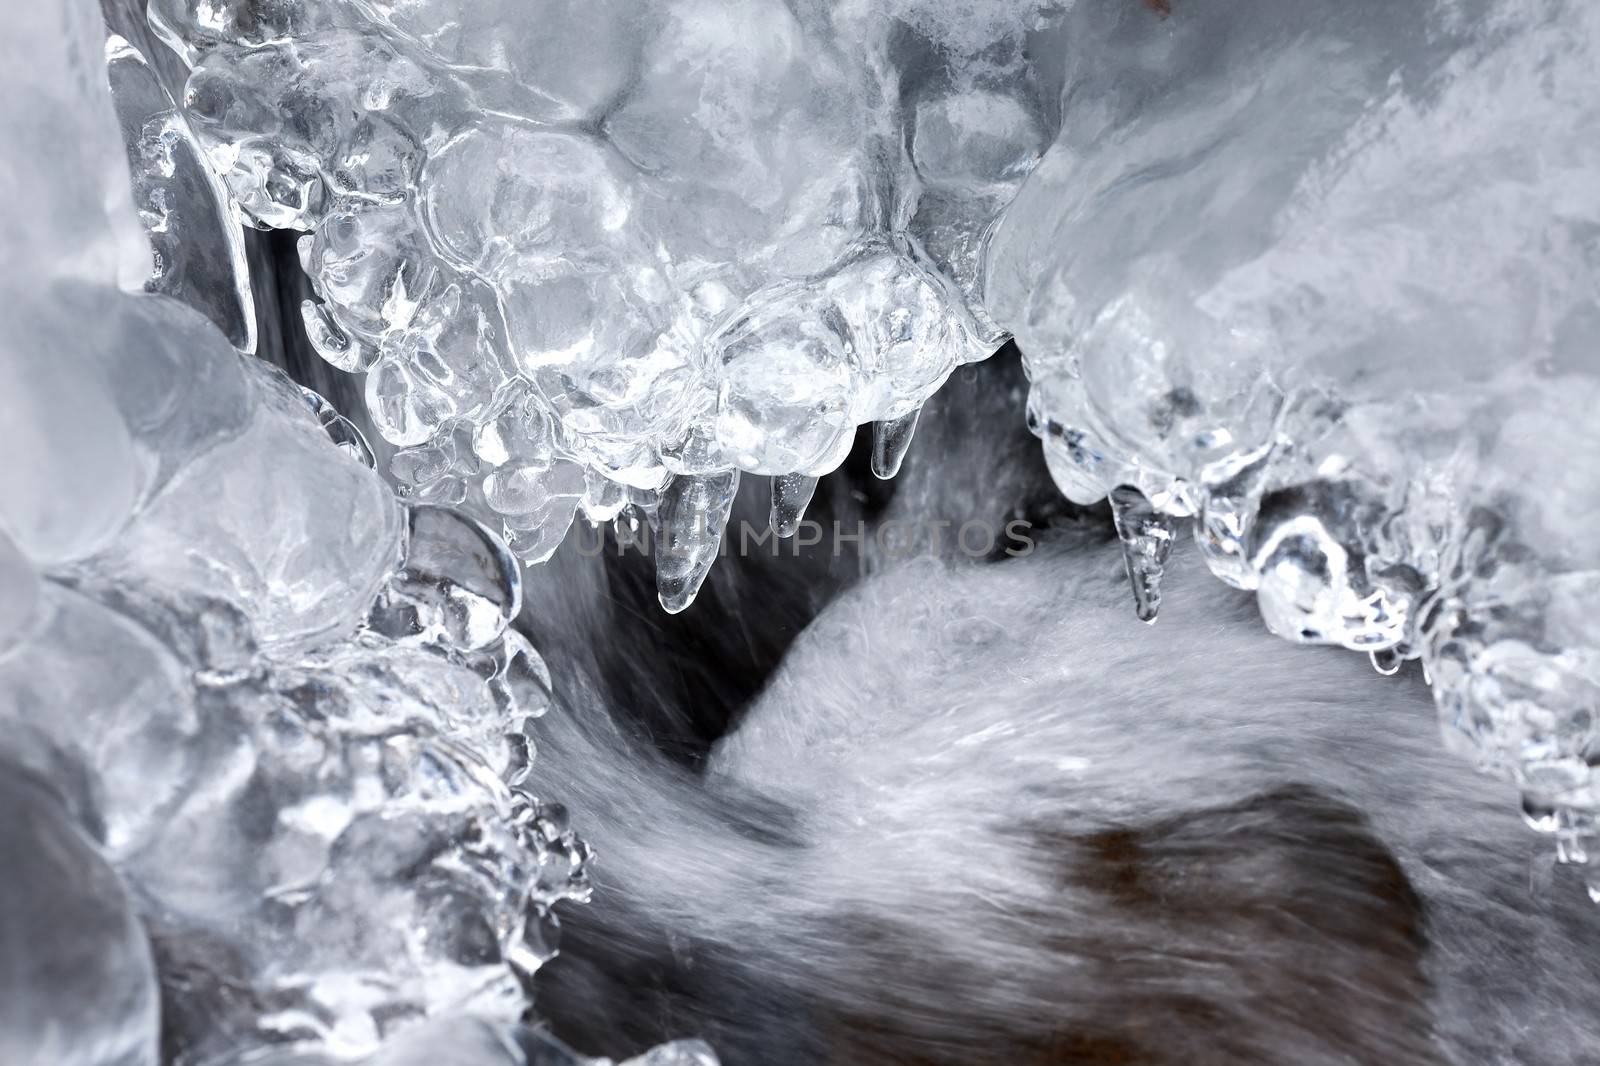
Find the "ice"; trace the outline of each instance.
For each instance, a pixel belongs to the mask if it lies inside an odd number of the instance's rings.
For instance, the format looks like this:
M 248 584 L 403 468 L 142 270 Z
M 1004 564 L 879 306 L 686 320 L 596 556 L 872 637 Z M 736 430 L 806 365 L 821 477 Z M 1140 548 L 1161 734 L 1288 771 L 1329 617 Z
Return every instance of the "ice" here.
M 5 42 L 7 164 L 0 172 L 7 269 L 0 273 L 0 430 L 10 457 L 0 489 L 0 789 L 6 789 L 8 869 L 0 915 L 0 1058 L 43 1066 L 154 1066 L 160 977 L 163 1052 L 173 1064 L 251 1062 L 279 1052 L 307 1061 L 401 1055 L 407 1028 L 429 1018 L 470 1013 L 508 1025 L 528 1010 L 530 975 L 557 950 L 556 903 L 588 896 L 588 850 L 558 805 L 538 796 L 528 725 L 551 705 L 550 679 L 532 646 L 507 627 L 520 605 L 520 568 L 498 536 L 470 518 L 427 502 L 399 500 L 376 471 L 362 435 L 325 400 L 241 352 L 179 294 L 219 296 L 209 238 L 189 229 L 173 285 L 149 286 L 151 241 L 139 228 L 108 89 L 104 30 L 72 5 L 42 5 L 12 19 Z M 133 55 L 113 41 L 111 60 L 128 116 L 143 110 L 153 86 Z M 184 226 L 204 182 L 170 186 Z
M 1036 100 L 967 86 L 949 46 L 987 55 L 992 45 L 913 6 L 892 14 L 857 5 L 795 9 L 772 0 L 565 7 L 431 0 L 422 3 L 217 5 L 155 0 L 150 19 L 192 67 L 182 109 L 243 211 L 259 226 L 307 230 L 301 253 L 320 300 L 302 308 L 310 341 L 335 367 L 364 374 L 372 422 L 401 451 L 397 475 L 432 502 L 467 503 L 531 563 L 555 550 L 575 511 L 602 522 L 612 511 L 592 479 L 644 493 L 634 502 L 648 512 L 673 479 L 725 478 L 733 471 L 818 477 L 841 462 L 858 424 L 905 422 L 958 364 L 986 356 L 1003 338 L 976 301 L 982 229 L 1044 147 Z M 508 393 L 521 419 L 548 427 L 534 436 L 491 434 L 488 451 L 463 454 L 452 441 L 502 419 Z M 1036 15 L 1019 12 L 1000 19 L 1013 49 Z M 946 199 L 926 220 L 916 214 L 922 180 Z M 900 77 L 931 63 L 926 86 L 911 92 Z M 672 594 L 687 606 L 704 572 L 692 566 L 693 583 Z
M 105 58 L 132 176 L 136 205 L 153 250 L 152 271 L 144 289 L 178 298 L 212 320 L 239 351 L 255 351 L 256 309 L 250 288 L 241 229 L 230 198 L 207 164 L 200 147 L 145 56 L 132 43 L 113 33 L 108 39 Z
M 63 786 L 14 799 L 10 847 L 33 856 L 0 917 L 29 966 L 53 904 L 98 938 L 57 937 L 71 972 L 3 976 L 4 1036 L 62 1065 L 153 1062 L 154 944 L 181 1063 L 582 1059 L 521 1029 L 531 975 L 558 947 L 557 903 L 587 897 L 589 849 L 539 786 L 531 724 L 554 699 L 539 653 L 509 625 L 521 606 L 520 565 L 548 559 L 578 516 L 653 536 L 661 607 L 688 609 L 715 559 L 742 474 L 772 478 L 772 527 L 792 534 L 818 484 L 873 422 L 873 473 L 895 476 L 926 401 L 955 368 L 1016 335 L 1032 378 L 1027 414 L 1064 494 L 1083 505 L 1109 497 L 1140 619 L 1154 620 L 1173 534 L 1187 518 L 1215 576 L 1255 595 L 1267 627 L 1284 638 L 1364 650 L 1381 674 L 1421 658 L 1451 744 L 1522 787 L 1525 812 L 1567 863 L 1586 864 L 1600 834 L 1594 708 L 1600 700 L 1600 551 L 1587 538 L 1600 499 L 1596 279 L 1600 12 L 1575 0 L 1289 5 L 836 3 L 511 4 L 508 0 L 151 0 L 151 22 L 190 70 L 172 95 L 147 57 L 76 6 L 37 5 L 8 18 L 0 350 L 0 759 L 25 766 L 4 787 Z M 310 342 L 335 368 L 362 375 L 370 422 L 397 451 L 388 471 L 333 405 L 254 361 L 235 211 L 258 227 L 294 230 L 317 297 L 300 308 Z M 639 1066 L 715 1062 L 703 1044 L 685 1041 L 649 1052 Z
M 0 513 L 12 541 L 24 552 L 43 561 L 65 560 L 83 555 L 109 540 L 128 516 L 139 493 L 141 478 L 129 433 L 118 414 L 115 397 L 95 371 L 94 358 L 77 345 L 64 345 L 53 360 L 12 358 L 0 363 L 0 446 L 6 454 L 28 459 L 0 464 Z M 72 316 L 42 312 L 27 299 L 35 294 L 8 277 L 4 315 L 12 335 L 50 337 L 68 330 Z
M 772 500 L 769 525 L 780 537 L 789 537 L 794 535 L 817 488 L 818 479 L 802 474 L 787 474 L 771 479 Z
M 732 472 L 706 477 L 675 477 L 664 488 L 652 523 L 655 527 L 655 556 L 659 597 L 662 607 L 670 613 L 679 613 L 688 607 L 719 551 L 722 536 L 739 482 L 739 472 Z
M 521 570 L 503 543 L 484 526 L 461 514 L 436 506 L 418 505 L 408 508 L 407 533 L 401 567 L 380 593 L 367 622 L 369 629 L 395 640 L 414 641 L 464 649 L 479 649 L 500 638 L 521 607 Z
M 893 420 L 875 423 L 873 429 L 872 472 L 881 479 L 892 479 L 898 472 L 913 439 L 920 409 Z
M 1201 548 L 1218 578 L 1255 592 L 1267 627 L 1284 638 L 1366 650 L 1384 674 L 1419 656 L 1432 679 L 1448 742 L 1527 789 L 1535 807 L 1564 810 L 1569 841 L 1593 832 L 1593 711 L 1600 688 L 1600 635 L 1592 608 L 1600 557 L 1588 536 L 1600 497 L 1591 405 L 1600 386 L 1596 258 L 1599 107 L 1593 94 L 1600 24 L 1592 4 L 1485 0 L 1466 4 L 1237 5 L 1212 13 L 1174 4 L 1165 19 L 1135 5 L 1077 5 L 1061 25 L 1062 105 L 1060 130 L 990 237 L 983 294 L 991 318 L 1015 331 L 1032 379 L 1029 414 L 1064 493 L 1083 504 L 1110 494 L 1120 519 L 1131 507 L 1193 522 Z
M 45 573 L 30 640 L 0 663 L 0 715 L 25 735 L 38 734 L 86 774 L 105 814 L 103 844 L 123 875 L 160 908 L 160 941 L 228 944 L 207 954 L 206 966 L 236 966 L 224 979 L 250 988 L 257 1004 L 246 1018 L 219 1017 L 189 1036 L 199 1057 L 275 1044 L 322 1045 L 344 1056 L 376 1049 L 397 1016 L 471 1008 L 514 1018 L 524 1004 L 523 981 L 554 949 L 549 904 L 586 893 L 586 850 L 545 806 L 508 779 L 529 783 L 524 723 L 548 706 L 548 680 L 525 641 L 504 630 L 518 603 L 518 566 L 498 539 L 470 519 L 433 507 L 414 507 L 402 556 L 398 506 L 371 470 L 342 449 L 298 390 L 254 369 L 227 383 L 246 386 L 245 418 L 232 437 L 200 450 L 144 505 L 110 550 Z M 109 293 L 131 313 L 172 305 Z M 239 360 L 214 332 L 211 360 Z M 95 649 L 97 669 L 82 670 L 84 649 Z
M 310 414 L 300 389 L 255 364 L 239 361 L 228 387 L 242 407 L 240 392 L 257 401 L 254 413 L 227 439 L 198 454 L 141 512 L 110 549 L 89 564 L 98 577 L 123 584 L 148 583 L 168 592 L 186 592 L 225 599 L 251 618 L 256 638 L 265 644 L 302 644 L 354 632 L 365 604 L 399 558 L 400 517 L 391 492 L 367 466 L 330 450 L 326 431 Z M 182 412 L 216 401 L 216 393 L 199 393 Z M 214 349 L 200 354 L 213 361 L 228 358 Z M 172 544 L 187 544 L 187 551 L 173 552 Z
M 27 558 L 23 556 L 9 536 L 0 529 L 0 657 L 19 643 L 35 624 L 35 615 L 39 608 L 40 590 L 39 580 Z
M 1115 527 L 1123 549 L 1125 566 L 1133 588 L 1137 618 L 1145 622 L 1155 622 L 1161 601 L 1160 584 L 1164 566 L 1170 554 L 1175 531 L 1173 519 L 1155 509 L 1137 488 L 1124 485 L 1112 489 L 1110 497 Z
M 1600 634 L 1579 608 L 1600 562 L 1581 539 L 1600 497 L 1590 419 L 1596 378 L 1594 73 L 1600 17 L 1576 0 L 1452 0 L 1287 7 L 1254 0 L 1218 12 L 1165 3 L 702 3 L 513 6 L 500 2 L 206 4 L 151 0 L 151 22 L 191 68 L 181 111 L 243 212 L 259 226 L 297 229 L 318 300 L 302 308 L 311 343 L 336 367 L 365 374 L 368 414 L 397 453 L 392 471 L 410 501 L 468 508 L 528 564 L 550 557 L 575 519 L 655 524 L 663 605 L 687 609 L 720 546 L 718 503 L 739 472 L 772 477 L 774 529 L 794 528 L 817 478 L 841 463 L 859 425 L 874 423 L 873 471 L 895 474 L 923 403 L 955 367 L 1016 336 L 1032 379 L 1027 414 L 1063 493 L 1084 506 L 1112 497 L 1140 617 L 1155 617 L 1163 553 L 1186 518 L 1217 577 L 1255 593 L 1267 628 L 1286 639 L 1364 650 L 1383 674 L 1421 657 L 1453 742 L 1557 806 L 1600 809 L 1575 761 L 1585 761 Z M 105 462 L 107 510 L 117 513 L 115 463 Z M 107 537 L 87 513 L 74 528 Z
M 150 247 L 135 215 L 129 173 L 114 112 L 105 90 L 104 61 L 105 34 L 99 13 L 90 5 L 49 4 L 13 13 L 3 46 L 10 93 L 5 119 L 16 145 L 27 144 L 37 153 L 25 167 L 21 156 L 10 155 L 1 174 L 8 196 L 3 206 L 7 242 L 19 271 L 6 271 L 7 288 L 74 279 L 141 287 L 151 272 Z M 24 306 L 7 299 L 0 307 L 11 313 Z M 75 138 L 61 138 L 62 130 L 75 130 Z
M 8 872 L 0 882 L 0 976 L 0 1058 L 12 1066 L 157 1066 L 159 1018 L 155 978 L 148 944 L 122 882 L 102 858 L 63 801 L 39 775 L 0 754 L 0 795 L 7 813 L 0 830 L 0 852 Z

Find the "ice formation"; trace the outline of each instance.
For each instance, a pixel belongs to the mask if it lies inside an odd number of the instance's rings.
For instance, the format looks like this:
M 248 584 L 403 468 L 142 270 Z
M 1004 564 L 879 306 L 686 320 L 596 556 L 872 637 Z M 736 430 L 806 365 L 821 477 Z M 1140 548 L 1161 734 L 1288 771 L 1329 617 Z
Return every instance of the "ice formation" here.
M 13 460 L 0 471 L 0 778 L 27 819 L 7 843 L 50 854 L 5 888 L 4 930 L 40 982 L 0 1007 L 6 1062 L 154 1064 L 157 1006 L 182 1013 L 176 1062 L 444 1062 L 470 1045 L 510 1063 L 584 1061 L 522 1025 L 529 975 L 555 948 L 554 902 L 585 896 L 587 850 L 536 787 L 529 723 L 552 698 L 539 655 L 514 629 L 523 563 L 547 559 L 576 517 L 652 521 L 662 605 L 685 609 L 711 566 L 742 473 L 772 478 L 772 527 L 788 534 L 861 425 L 874 422 L 873 472 L 894 476 L 927 399 L 954 369 L 1016 336 L 1033 379 L 1027 412 L 1064 494 L 1085 505 L 1109 497 L 1141 618 L 1156 618 L 1163 561 L 1186 523 L 1216 576 L 1255 595 L 1278 636 L 1365 650 L 1384 673 L 1418 657 L 1430 674 L 1448 739 L 1523 788 L 1529 821 L 1580 864 L 1600 833 L 1594 713 L 1600 700 L 1600 551 L 1584 538 L 1600 505 L 1600 200 L 1600 10 L 1579 0 L 1191 4 L 1169 0 L 560 3 L 487 0 L 150 0 L 150 24 L 189 70 L 181 87 L 81 2 L 13 11 L 3 43 L 8 161 L 0 170 L 8 265 L 1 275 L 0 440 Z M 318 297 L 302 308 L 310 341 L 333 366 L 364 374 L 368 414 L 395 451 L 386 484 L 362 435 L 327 403 L 248 357 L 256 324 L 235 212 L 257 227 L 294 230 Z M 90 963 L 54 970 L 20 920 L 48 898 L 105 945 Z M 644 1066 L 715 1061 L 690 1042 L 649 1052 Z
M 378 1066 L 447 1061 L 591 1064 L 518 1024 L 528 1007 L 528 978 L 556 949 L 555 902 L 587 897 L 587 851 L 560 806 L 535 796 L 529 723 L 550 705 L 549 678 L 538 655 L 509 624 L 521 605 L 520 567 L 497 534 L 457 510 L 398 498 L 374 469 L 361 434 L 322 400 L 235 347 L 176 295 L 229 322 L 241 306 L 230 243 L 174 114 L 161 109 L 141 58 L 82 5 L 41 4 L 12 14 L 3 46 L 8 164 L 0 173 L 8 268 L 0 276 L 0 440 L 8 457 L 0 484 L 0 776 L 9 811 L 0 935 L 6 943 L 0 1057 L 16 1066 L 130 1066 L 371 1061 Z M 124 149 L 144 159 L 153 136 L 172 214 L 151 219 L 163 186 L 129 176 Z M 657 1048 L 640 1064 L 714 1065 L 701 1044 Z M 473 1026 L 504 1047 L 498 1058 L 453 1059 Z M 129 95 L 116 115 L 106 86 L 109 78 Z M 427 1017 L 460 1032 L 410 1031 Z M 202 223 L 220 243 L 198 247 Z
M 1513 0 L 1474 3 L 1291 5 L 1243 0 L 1223 12 L 1175 7 L 1158 34 L 1112 4 L 1079 4 L 1063 28 L 1071 54 L 1059 134 L 991 236 L 985 297 L 991 316 L 1015 332 L 1033 380 L 1028 413 L 1063 492 L 1082 504 L 1110 495 L 1144 613 L 1159 585 L 1159 540 L 1189 524 L 1214 574 L 1237 587 L 1254 590 L 1268 628 L 1285 639 L 1365 650 L 1382 673 L 1419 656 L 1432 681 L 1447 742 L 1523 787 L 1531 824 L 1559 835 L 1562 855 L 1581 861 L 1600 799 L 1589 765 L 1600 757 L 1600 551 L 1585 534 L 1600 513 L 1600 148 L 1600 12 L 1593 4 Z
M 861 422 L 876 422 L 873 470 L 892 477 L 924 400 L 954 367 L 1015 334 L 1034 380 L 1028 412 L 1064 493 L 1081 504 L 1111 497 L 1141 618 L 1155 619 L 1163 559 L 1182 524 L 1192 525 L 1216 575 L 1256 594 L 1269 629 L 1283 637 L 1365 650 L 1384 673 L 1419 656 L 1432 676 L 1448 737 L 1526 788 L 1531 820 L 1577 857 L 1593 823 L 1588 751 L 1600 681 L 1596 556 L 1579 538 L 1600 501 L 1596 438 L 1596 73 L 1600 14 L 1578 0 L 1497 0 L 1281 5 L 1255 0 L 1207 10 L 1180 3 L 698 3 L 505 6 L 449 0 L 255 4 L 152 0 L 152 23 L 193 68 L 182 101 L 191 126 L 247 215 L 260 226 L 296 228 L 321 301 L 304 308 L 310 337 L 334 365 L 364 372 L 373 421 L 400 450 L 393 471 L 412 498 L 469 506 L 529 562 L 549 556 L 577 511 L 598 521 L 635 507 L 656 523 L 662 605 L 685 608 L 709 567 L 740 470 L 772 476 L 774 529 L 788 533 Z
M 306 230 L 301 257 L 321 299 L 303 306 L 308 336 L 334 366 L 364 373 L 372 421 L 399 451 L 393 470 L 411 498 L 466 505 L 499 529 L 520 559 L 541 562 L 561 541 L 577 510 L 603 521 L 632 505 L 663 526 L 662 605 L 675 612 L 691 602 L 722 532 L 697 503 L 725 495 L 741 470 L 783 478 L 778 508 L 797 515 L 805 493 L 791 490 L 839 464 L 862 423 L 879 423 L 886 477 L 909 441 L 917 409 L 959 363 L 987 356 L 1001 337 L 977 304 L 978 230 L 1041 145 L 1028 105 L 971 71 L 938 66 L 908 84 L 887 55 L 891 32 L 907 25 L 865 6 L 786 5 L 776 0 L 524 5 L 460 0 L 248 4 L 152 0 L 151 22 L 193 68 L 181 97 L 190 124 L 248 218 L 258 226 Z

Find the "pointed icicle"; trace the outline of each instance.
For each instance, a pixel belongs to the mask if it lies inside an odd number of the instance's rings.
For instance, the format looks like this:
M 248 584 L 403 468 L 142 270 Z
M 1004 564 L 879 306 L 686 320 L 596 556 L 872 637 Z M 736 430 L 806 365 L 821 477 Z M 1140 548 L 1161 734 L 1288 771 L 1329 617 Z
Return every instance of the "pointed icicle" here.
M 672 615 L 681 612 L 692 603 L 719 551 L 722 537 L 739 482 L 737 470 L 701 477 L 677 476 L 661 490 L 656 516 L 655 545 L 658 597 L 663 608 Z
M 790 537 L 796 532 L 818 484 L 818 479 L 801 473 L 792 473 L 772 477 L 771 482 L 771 497 L 770 528 L 783 538 Z
M 898 473 L 913 438 L 920 414 L 920 408 L 894 420 L 875 422 L 873 428 L 873 445 L 871 461 L 872 472 L 878 478 L 884 480 L 892 479 Z
M 1137 617 L 1148 624 L 1155 621 L 1161 601 L 1160 584 L 1165 563 L 1173 546 L 1174 519 L 1157 511 L 1137 488 L 1123 484 L 1112 490 L 1110 497 L 1116 529 L 1123 548 L 1125 565 L 1134 593 Z

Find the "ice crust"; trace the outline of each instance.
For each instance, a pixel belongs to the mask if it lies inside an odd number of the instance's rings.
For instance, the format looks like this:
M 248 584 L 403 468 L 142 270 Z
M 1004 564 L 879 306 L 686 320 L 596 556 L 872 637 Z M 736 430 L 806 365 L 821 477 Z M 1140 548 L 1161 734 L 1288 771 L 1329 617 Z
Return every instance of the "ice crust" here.
M 240 352 L 187 302 L 226 322 L 244 307 L 211 271 L 236 280 L 225 214 L 194 213 L 211 189 L 194 159 L 168 173 L 177 228 L 148 225 L 161 188 L 126 167 L 153 122 L 178 161 L 187 143 L 175 112 L 161 113 L 143 60 L 81 4 L 39 4 L 13 14 L 0 52 L 7 162 L 0 170 L 0 218 L 9 251 L 0 283 L 0 441 L 9 456 L 0 486 L 0 784 L 8 816 L 0 840 L 10 870 L 0 888 L 0 1059 L 23 1066 L 219 1066 L 236 1063 L 593 1063 L 523 1027 L 530 975 L 557 950 L 556 902 L 587 897 L 588 849 L 569 827 L 565 810 L 533 793 L 531 722 L 550 706 L 550 679 L 537 653 L 509 624 L 521 605 L 520 566 L 496 533 L 465 514 L 426 502 L 397 500 L 354 425 L 270 366 Z M 658 1050 L 661 1062 L 715 1063 L 686 1043 Z M 115 113 L 107 80 L 128 94 Z

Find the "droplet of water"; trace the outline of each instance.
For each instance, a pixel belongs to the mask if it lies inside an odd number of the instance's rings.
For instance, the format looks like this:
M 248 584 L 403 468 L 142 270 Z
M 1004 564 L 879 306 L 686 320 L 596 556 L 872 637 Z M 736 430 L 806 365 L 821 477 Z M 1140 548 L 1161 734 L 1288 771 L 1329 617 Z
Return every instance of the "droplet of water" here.
M 1122 545 L 1126 569 L 1134 592 L 1137 618 L 1149 624 L 1156 619 L 1161 601 L 1160 582 L 1172 547 L 1174 519 L 1157 511 L 1137 488 L 1125 485 L 1113 489 L 1110 496 L 1116 530 Z
M 891 479 L 898 473 L 913 438 L 920 414 L 920 408 L 896 419 L 874 423 L 871 465 L 873 474 L 881 480 Z
M 772 477 L 771 482 L 771 498 L 770 527 L 781 537 L 787 538 L 795 533 L 814 494 L 819 479 L 800 473 L 792 473 Z
M 662 490 L 656 514 L 657 526 L 655 544 L 658 596 L 663 608 L 670 613 L 679 613 L 691 604 L 717 555 L 739 480 L 737 470 L 700 477 L 677 476 Z

